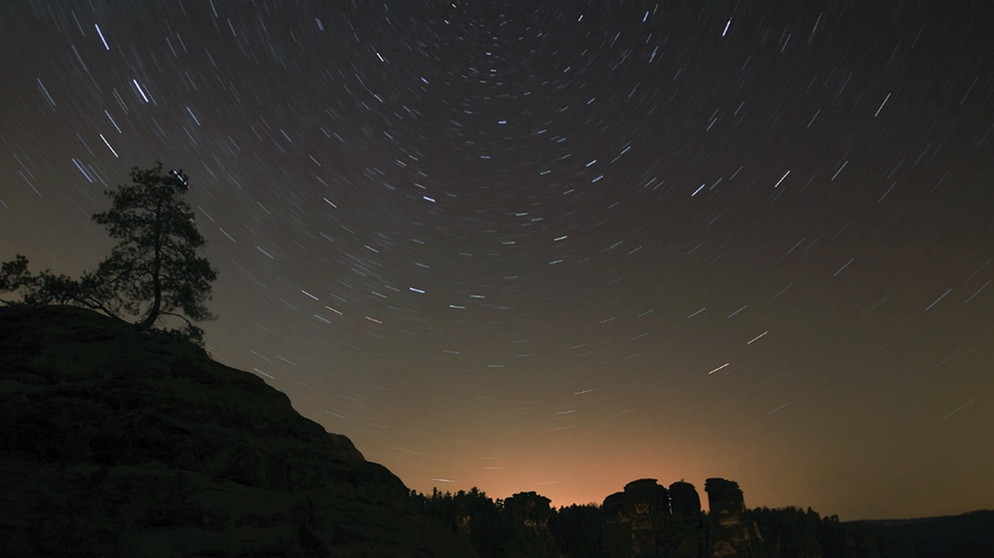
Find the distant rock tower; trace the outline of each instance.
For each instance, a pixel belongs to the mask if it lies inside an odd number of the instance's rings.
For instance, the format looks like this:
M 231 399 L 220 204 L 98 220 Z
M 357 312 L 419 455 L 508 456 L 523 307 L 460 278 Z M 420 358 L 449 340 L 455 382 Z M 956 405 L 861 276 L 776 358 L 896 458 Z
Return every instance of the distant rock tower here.
M 671 508 L 671 523 L 668 547 L 670 551 L 668 555 L 677 558 L 697 558 L 701 556 L 704 548 L 703 527 L 703 517 L 700 498 L 694 486 L 690 483 L 679 481 L 669 485 L 669 492 Z
M 752 530 L 745 517 L 746 511 L 743 494 L 737 483 L 719 478 L 708 478 L 705 484 L 709 505 L 709 522 L 707 552 L 709 558 L 751 557 Z
M 670 520 L 669 496 L 666 488 L 658 484 L 655 479 L 641 479 L 628 483 L 623 491 L 607 497 L 602 508 L 605 518 L 604 543 L 609 556 L 621 558 L 648 557 L 659 557 L 666 556 L 667 537 Z
M 509 547 L 505 549 L 510 556 L 527 556 L 539 558 L 552 558 L 558 555 L 553 537 L 549 528 L 548 523 L 551 516 L 550 500 L 533 491 L 514 494 L 503 502 L 510 519 L 510 524 L 507 531 Z

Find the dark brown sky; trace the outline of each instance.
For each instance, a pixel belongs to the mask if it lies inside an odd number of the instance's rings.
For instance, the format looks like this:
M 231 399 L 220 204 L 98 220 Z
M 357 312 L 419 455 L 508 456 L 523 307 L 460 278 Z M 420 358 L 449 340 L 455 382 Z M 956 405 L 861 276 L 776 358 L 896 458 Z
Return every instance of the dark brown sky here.
M 74 275 L 100 261 L 110 243 L 89 217 L 107 206 L 101 190 L 127 180 L 128 168 L 160 161 L 186 171 L 211 261 L 221 270 L 206 339 L 216 359 L 263 376 L 305 415 L 352 439 L 362 452 L 420 491 L 480 488 L 495 498 L 534 489 L 560 505 L 598 501 L 638 477 L 695 483 L 716 475 L 739 481 L 749 506 L 798 505 L 846 519 L 950 514 L 994 505 L 994 327 L 994 54 L 989 36 L 994 10 L 985 4 L 831 2 L 823 9 L 708 1 L 683 7 L 651 2 L 227 2 L 14 2 L 0 7 L 0 261 L 23 252 L 36 267 Z

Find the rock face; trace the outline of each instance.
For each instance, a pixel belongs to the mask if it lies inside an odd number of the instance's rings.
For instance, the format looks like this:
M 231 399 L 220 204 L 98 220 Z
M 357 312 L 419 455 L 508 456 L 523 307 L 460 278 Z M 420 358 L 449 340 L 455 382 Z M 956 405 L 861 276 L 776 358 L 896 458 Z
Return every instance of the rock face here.
M 137 332 L 132 326 L 88 311 L 69 307 L 0 307 L 0 498 L 0 538 L 6 556 L 474 556 L 469 544 L 408 510 L 408 489 L 385 467 L 366 461 L 348 438 L 328 433 L 293 410 L 287 397 L 253 375 L 212 362 L 197 347 L 163 334 Z
M 703 518 L 700 498 L 694 486 L 688 482 L 679 481 L 670 485 L 669 490 L 671 509 L 671 517 L 670 542 L 671 555 L 675 558 L 696 558 L 702 554 L 704 541 L 703 534 Z
M 605 546 L 612 556 L 623 557 L 664 556 L 669 538 L 670 515 L 670 504 L 668 490 L 656 483 L 656 479 L 642 479 L 628 483 L 622 492 L 616 493 L 606 498 L 603 507 L 605 525 L 604 534 Z
M 505 553 L 510 556 L 530 556 L 546 558 L 556 558 L 559 554 L 549 527 L 549 522 L 552 512 L 550 505 L 551 500 L 534 492 L 523 492 L 515 494 L 504 501 L 510 523 L 508 540 L 518 543 L 510 548 L 504 548 Z
M 700 497 L 692 484 L 680 481 L 670 485 L 669 490 L 657 484 L 656 479 L 643 479 L 631 482 L 621 491 L 606 498 L 602 507 L 604 527 L 602 538 L 604 555 L 619 558 L 665 557 L 684 558 L 698 558 L 704 556 L 709 558 L 750 557 L 757 554 L 752 551 L 755 532 L 748 523 L 742 492 L 736 483 L 718 478 L 711 478 L 706 481 L 710 512 L 706 515 L 701 512 Z
M 753 539 L 752 530 L 745 517 L 746 511 L 743 494 L 737 483 L 719 478 L 708 478 L 705 483 L 709 504 L 709 516 L 708 558 L 744 557 L 751 556 L 750 544 Z

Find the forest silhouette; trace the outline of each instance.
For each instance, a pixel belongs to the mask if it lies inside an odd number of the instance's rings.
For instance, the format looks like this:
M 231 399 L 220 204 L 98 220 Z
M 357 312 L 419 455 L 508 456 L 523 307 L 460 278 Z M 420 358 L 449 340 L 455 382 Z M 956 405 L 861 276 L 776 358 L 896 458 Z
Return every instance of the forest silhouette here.
M 863 523 L 841 523 L 836 516 L 823 517 L 810 508 L 746 509 L 742 492 L 734 481 L 710 477 L 705 486 L 710 510 L 701 511 L 701 501 L 694 485 L 681 481 L 664 488 L 654 478 L 628 482 L 623 491 L 607 496 L 602 505 L 572 505 L 556 509 L 550 506 L 550 500 L 534 492 L 521 492 L 505 499 L 494 500 L 476 488 L 466 491 L 411 495 L 417 512 L 426 514 L 441 526 L 469 540 L 479 557 L 526 556 L 540 558 L 596 557 L 627 558 L 647 557 L 664 558 L 744 557 L 761 558 L 872 558 L 917 557 L 913 545 L 893 539 L 882 526 Z

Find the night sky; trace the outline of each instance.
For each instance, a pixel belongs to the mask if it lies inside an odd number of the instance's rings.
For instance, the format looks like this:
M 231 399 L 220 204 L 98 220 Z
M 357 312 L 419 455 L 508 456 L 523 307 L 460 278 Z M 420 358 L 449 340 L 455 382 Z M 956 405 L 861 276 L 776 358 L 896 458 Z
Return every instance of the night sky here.
M 991 2 L 685 2 L 585 1 L 67 2 L 14 0 L 0 6 L 0 261 L 24 253 L 33 267 L 76 276 L 106 256 L 112 241 L 89 216 L 110 206 L 102 190 L 128 181 L 128 169 L 160 161 L 191 176 L 188 197 L 209 244 L 205 254 L 220 271 L 211 306 L 219 319 L 205 324 L 209 352 L 222 363 L 253 372 L 289 396 L 298 412 L 353 440 L 368 459 L 384 464 L 416 491 L 480 488 L 495 498 L 533 489 L 560 504 L 597 502 L 636 478 L 692 481 L 703 494 L 704 478 L 718 475 L 741 483 L 748 507 L 798 505 L 846 519 L 953 514 L 994 505 L 994 38 Z

